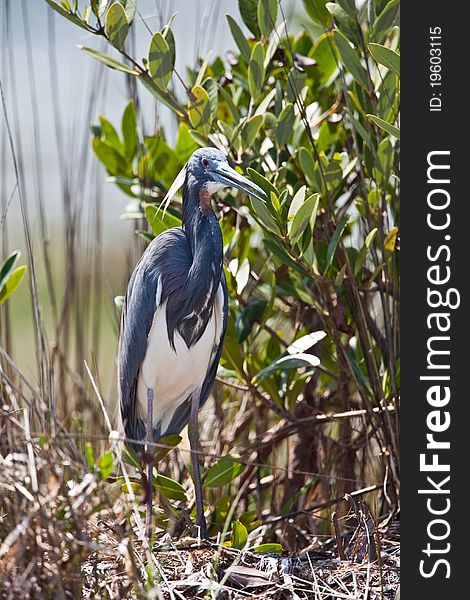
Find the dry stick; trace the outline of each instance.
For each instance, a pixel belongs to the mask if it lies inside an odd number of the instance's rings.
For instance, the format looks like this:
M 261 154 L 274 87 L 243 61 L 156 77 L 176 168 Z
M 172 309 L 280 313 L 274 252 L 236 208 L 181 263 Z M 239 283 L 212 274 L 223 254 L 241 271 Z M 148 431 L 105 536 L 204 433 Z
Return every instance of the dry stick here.
M 337 546 L 338 553 L 340 560 L 345 561 L 346 557 L 339 527 L 338 517 L 336 511 L 332 512 L 332 517 L 335 535 Z
M 237 461 L 247 466 L 251 466 L 261 468 L 315 477 L 338 481 L 349 481 L 353 483 L 357 483 L 357 479 L 341 477 L 308 471 L 294 469 L 287 467 L 246 460 L 239 458 Z M 55 437 L 102 440 L 109 440 L 109 436 L 94 434 L 87 434 L 68 432 L 63 432 Z M 146 441 L 120 436 L 117 432 L 113 432 L 112 439 L 115 442 L 121 442 L 130 443 L 138 445 L 146 445 Z M 224 456 L 216 453 L 207 453 L 203 451 L 195 451 L 196 454 L 201 455 L 207 458 L 217 459 L 224 458 Z M 174 447 L 166 444 L 161 444 L 158 442 L 152 442 L 147 445 L 153 448 L 162 448 L 174 450 Z M 35 432 L 31 435 L 37 437 L 44 435 L 44 432 Z M 179 452 L 191 452 L 189 449 L 179 448 Z M 383 487 L 383 482 L 376 487 Z
M 369 411 L 366 409 L 359 409 L 345 412 L 329 414 L 324 414 L 303 418 L 296 421 L 285 424 L 281 422 L 281 426 L 269 430 L 262 435 L 260 440 L 245 450 L 244 454 L 257 450 L 264 446 L 269 445 L 282 440 L 295 433 L 300 429 L 311 427 L 313 425 L 319 425 L 344 419 L 349 419 L 366 415 Z M 395 408 L 392 404 L 383 409 L 379 406 L 372 409 L 372 413 L 379 413 L 385 410 L 394 412 Z
M 37 477 L 36 464 L 34 455 L 34 451 L 31 439 L 30 430 L 29 411 L 26 407 L 23 409 L 24 419 L 24 427 L 25 435 L 27 442 L 27 449 L 29 466 L 31 481 L 31 487 L 35 495 L 38 491 L 38 482 Z
M 116 447 L 115 454 L 120 466 L 132 504 L 132 508 L 135 518 L 135 522 L 140 534 L 142 542 L 146 551 L 147 559 L 153 574 L 157 570 L 161 578 L 165 583 L 168 589 L 171 598 L 175 598 L 164 572 L 157 559 L 151 551 L 149 540 L 145 534 L 145 529 L 138 509 L 135 495 L 133 491 L 126 465 L 123 461 L 120 449 Z M 94 390 L 102 409 L 105 420 L 110 430 L 110 434 L 114 433 L 111 428 L 111 422 L 99 390 L 86 362 L 85 367 L 90 378 Z M 145 568 L 142 560 L 138 554 L 137 554 L 144 577 L 148 580 L 148 574 Z M 156 590 L 158 598 L 163 598 L 163 595 L 157 586 Z M 116 442 L 120 441 L 119 436 L 113 435 L 113 441 Z
M 268 524 L 272 524 L 303 514 L 310 514 L 334 505 L 344 499 L 344 496 L 338 497 L 323 503 L 314 505 L 308 508 L 291 512 L 285 515 L 281 515 L 277 517 L 271 517 L 264 520 Z M 360 496 L 374 491 L 383 489 L 383 484 L 376 484 L 347 494 L 352 497 Z

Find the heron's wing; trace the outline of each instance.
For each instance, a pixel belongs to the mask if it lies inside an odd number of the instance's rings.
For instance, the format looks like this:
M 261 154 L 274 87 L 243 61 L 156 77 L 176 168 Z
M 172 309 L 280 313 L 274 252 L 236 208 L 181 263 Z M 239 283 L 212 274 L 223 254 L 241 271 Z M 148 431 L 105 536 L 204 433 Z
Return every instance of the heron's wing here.
M 168 257 L 172 256 L 175 277 L 189 268 L 190 258 L 187 253 L 187 240 L 181 228 L 173 228 L 162 233 L 150 243 L 137 265 L 130 279 L 123 307 L 118 358 L 118 381 L 121 415 L 127 437 L 133 439 L 145 439 L 146 427 L 136 410 L 136 387 L 140 368 L 147 350 L 147 341 L 156 310 L 161 302 L 162 282 Z
M 228 316 L 228 294 L 226 281 L 224 272 L 222 271 L 220 284 L 222 288 L 223 297 L 222 302 L 222 320 L 220 336 L 215 345 L 210 365 L 202 386 L 200 394 L 200 407 L 206 402 L 210 394 L 216 375 L 222 351 L 224 338 L 226 332 Z M 189 421 L 191 408 L 191 396 L 185 402 L 178 407 L 166 431 L 162 433 L 163 436 L 172 433 L 180 433 Z
M 213 358 L 205 380 L 201 389 L 200 402 L 201 406 L 205 403 L 209 395 L 216 376 L 217 371 L 223 346 L 223 342 L 225 335 L 227 326 L 228 314 L 228 294 L 226 281 L 224 273 L 222 269 L 221 280 L 221 284 L 223 296 L 222 303 L 222 321 L 221 334 L 217 344 L 214 349 Z

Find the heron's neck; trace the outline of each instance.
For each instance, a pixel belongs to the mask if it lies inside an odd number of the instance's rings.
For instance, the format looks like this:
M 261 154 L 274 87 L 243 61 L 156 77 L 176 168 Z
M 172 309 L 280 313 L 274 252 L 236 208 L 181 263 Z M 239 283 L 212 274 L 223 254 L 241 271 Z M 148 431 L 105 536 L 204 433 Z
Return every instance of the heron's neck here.
M 210 195 L 202 189 L 201 185 L 192 180 L 189 173 L 183 192 L 183 227 L 191 248 L 193 261 L 189 274 L 190 279 L 194 278 L 205 300 L 208 291 L 216 293 L 221 274 L 223 258 L 223 242 L 220 227 L 216 216 L 211 206 Z M 214 285 L 215 289 L 211 289 Z
M 215 214 L 206 198 L 202 198 L 204 206 L 200 207 L 200 187 L 196 185 L 188 185 L 187 179 L 183 191 L 183 226 L 191 251 L 192 262 L 185 281 L 184 287 L 176 298 L 170 298 L 167 307 L 167 326 L 170 343 L 173 344 L 174 332 L 177 328 L 189 348 L 199 340 L 202 335 L 211 316 L 215 298 L 220 284 L 222 273 L 223 249 L 222 234 Z M 173 307 L 172 302 L 177 302 Z

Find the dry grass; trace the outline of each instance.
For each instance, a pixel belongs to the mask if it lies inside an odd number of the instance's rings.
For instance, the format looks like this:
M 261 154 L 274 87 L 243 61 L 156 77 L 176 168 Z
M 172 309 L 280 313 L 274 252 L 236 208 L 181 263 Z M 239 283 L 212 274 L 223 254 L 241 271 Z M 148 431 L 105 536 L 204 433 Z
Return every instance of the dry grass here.
M 102 480 L 85 466 L 72 439 L 66 437 L 34 439 L 29 434 L 29 412 L 4 409 L 1 414 L 2 435 L 16 449 L 0 458 L 0 592 L 1 598 L 187 598 L 191 597 L 232 598 L 252 597 L 267 598 L 395 598 L 399 581 L 399 520 L 387 518 L 377 526 L 364 502 L 348 497 L 349 513 L 341 519 L 342 533 L 336 538 L 311 536 L 307 547 L 301 553 L 261 555 L 248 550 L 240 551 L 224 547 L 221 543 L 203 546 L 191 538 L 176 539 L 158 530 L 151 551 L 143 534 L 143 522 L 138 499 L 122 493 L 119 481 L 113 477 Z M 263 536 L 267 530 L 265 524 L 249 536 L 252 541 Z M 115 460 L 119 464 L 119 447 L 115 445 Z

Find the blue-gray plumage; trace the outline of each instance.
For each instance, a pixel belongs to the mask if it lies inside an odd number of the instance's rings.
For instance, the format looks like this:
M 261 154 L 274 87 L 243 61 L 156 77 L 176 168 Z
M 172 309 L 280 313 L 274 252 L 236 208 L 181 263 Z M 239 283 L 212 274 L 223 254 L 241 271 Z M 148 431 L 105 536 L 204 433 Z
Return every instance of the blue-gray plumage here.
M 188 423 L 196 494 L 197 522 L 203 535 L 207 537 L 197 456 L 198 448 L 197 413 L 209 396 L 216 375 L 227 323 L 228 301 L 223 265 L 223 243 L 221 231 L 211 203 L 212 194 L 224 187 L 233 186 L 264 201 L 264 192 L 229 166 L 224 154 L 216 149 L 205 148 L 194 151 L 185 168 L 183 190 L 182 227 L 164 231 L 150 243 L 136 266 L 129 283 L 122 315 L 118 362 L 121 415 L 126 435 L 131 440 L 158 440 L 170 434 L 179 434 Z M 136 451 L 142 452 L 143 446 L 131 443 Z

